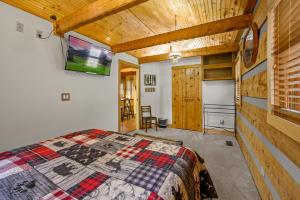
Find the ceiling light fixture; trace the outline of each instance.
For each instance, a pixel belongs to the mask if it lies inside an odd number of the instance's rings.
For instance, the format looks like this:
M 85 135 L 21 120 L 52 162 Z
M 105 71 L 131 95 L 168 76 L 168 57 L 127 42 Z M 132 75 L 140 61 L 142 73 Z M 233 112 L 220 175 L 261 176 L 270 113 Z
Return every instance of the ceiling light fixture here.
M 174 63 L 178 63 L 178 61 L 181 57 L 182 59 L 182 55 L 181 52 L 177 51 L 174 51 L 173 47 L 172 49 L 172 41 L 170 44 L 170 50 L 169 57 L 173 62 Z M 177 28 L 177 23 L 176 16 L 175 14 L 175 32 Z
M 181 57 L 182 59 L 182 54 L 181 53 L 177 51 L 173 51 L 172 47 L 170 44 L 170 49 L 169 58 L 172 59 L 173 63 L 178 63 L 178 61 Z

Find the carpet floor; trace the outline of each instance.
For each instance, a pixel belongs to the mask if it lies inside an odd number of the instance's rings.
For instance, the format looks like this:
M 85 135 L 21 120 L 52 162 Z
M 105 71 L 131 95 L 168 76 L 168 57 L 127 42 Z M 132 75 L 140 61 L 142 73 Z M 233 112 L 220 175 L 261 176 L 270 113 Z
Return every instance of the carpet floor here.
M 183 141 L 183 145 L 194 149 L 205 160 L 205 164 L 212 179 L 220 200 L 259 200 L 260 197 L 251 175 L 248 167 L 237 142 L 235 138 L 231 136 L 208 134 L 204 135 L 201 133 L 193 131 L 167 128 L 165 129 L 159 129 L 156 133 L 155 129 L 150 129 L 147 134 L 142 130 L 137 130 L 129 133 L 129 134 L 140 133 L 175 140 L 179 140 Z M 227 139 L 233 142 L 233 146 L 228 146 L 224 143 Z

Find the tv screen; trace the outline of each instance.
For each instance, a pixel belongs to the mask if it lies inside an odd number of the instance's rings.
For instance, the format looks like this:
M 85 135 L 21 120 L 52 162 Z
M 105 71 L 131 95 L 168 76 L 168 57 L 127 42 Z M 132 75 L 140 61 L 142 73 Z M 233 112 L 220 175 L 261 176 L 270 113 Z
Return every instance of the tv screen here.
M 112 59 L 113 53 L 106 49 L 98 47 L 93 44 L 72 36 L 69 36 L 69 46 L 67 54 L 67 60 L 65 68 L 67 70 L 76 71 L 93 74 L 104 75 L 109 76 L 110 74 Z

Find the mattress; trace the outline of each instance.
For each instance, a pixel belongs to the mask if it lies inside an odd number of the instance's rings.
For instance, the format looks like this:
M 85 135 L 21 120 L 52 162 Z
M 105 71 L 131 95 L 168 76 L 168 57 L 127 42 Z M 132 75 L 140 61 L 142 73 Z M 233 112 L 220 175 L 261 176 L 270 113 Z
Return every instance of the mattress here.
M 195 152 L 188 148 L 145 139 L 140 137 L 133 137 L 96 129 L 72 133 L 35 144 L 0 153 L 0 200 L 32 200 L 36 199 L 47 200 L 71 200 L 75 199 L 94 200 L 107 200 L 111 199 L 124 200 L 161 200 L 181 199 L 186 200 L 200 199 L 200 186 L 199 173 L 202 167 Z

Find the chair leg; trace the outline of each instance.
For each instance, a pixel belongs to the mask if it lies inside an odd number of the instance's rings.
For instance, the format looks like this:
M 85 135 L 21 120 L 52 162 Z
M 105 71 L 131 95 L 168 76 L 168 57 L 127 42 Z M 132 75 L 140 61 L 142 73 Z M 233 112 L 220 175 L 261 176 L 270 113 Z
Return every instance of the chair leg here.
M 143 120 L 142 118 L 141 129 L 143 129 L 143 123 L 144 125 Z
M 156 132 L 158 129 L 158 120 L 156 118 L 155 122 L 156 126 Z
M 146 130 L 145 128 L 147 134 L 147 130 L 148 124 L 147 119 L 145 124 L 146 126 Z

